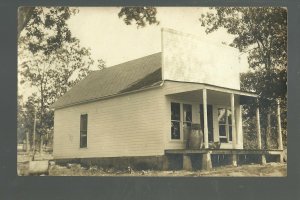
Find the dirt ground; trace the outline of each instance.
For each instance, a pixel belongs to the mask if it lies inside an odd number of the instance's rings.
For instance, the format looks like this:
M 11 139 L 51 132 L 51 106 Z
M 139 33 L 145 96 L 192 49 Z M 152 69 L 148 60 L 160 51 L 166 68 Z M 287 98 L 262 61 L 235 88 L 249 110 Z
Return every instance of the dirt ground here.
M 201 176 L 234 177 L 254 177 L 261 176 L 278 177 L 287 176 L 287 165 L 279 163 L 270 163 L 263 165 L 256 164 L 237 166 L 239 167 L 226 166 L 215 168 L 209 171 L 205 171 L 201 170 L 193 171 L 178 170 L 174 171 L 163 171 L 145 170 L 137 171 L 131 170 L 131 174 L 128 170 L 124 171 L 120 171 L 111 169 L 107 170 L 99 169 L 96 167 L 92 167 L 88 169 L 84 168 L 79 165 L 75 165 L 67 167 L 55 165 L 50 167 L 49 174 L 51 176 L 151 176 L 160 177 L 173 176 L 171 177 L 178 176 L 197 177 Z
M 136 171 L 134 170 L 123 170 L 123 171 L 111 169 L 103 169 L 95 167 L 85 168 L 80 166 L 76 164 L 69 166 L 65 166 L 53 165 L 49 167 L 49 176 L 144 176 L 165 177 L 169 176 L 174 177 L 178 176 L 183 177 L 185 176 L 190 177 L 212 176 L 213 177 L 269 177 L 282 177 L 287 176 L 287 165 L 280 163 L 268 163 L 265 165 L 254 164 L 248 165 L 244 165 L 236 167 L 230 166 L 224 166 L 215 168 L 209 171 L 200 170 L 194 171 L 187 171 L 183 170 L 169 171 L 145 170 Z M 22 176 L 23 175 L 28 175 L 28 163 L 18 163 L 18 174 Z
M 266 177 L 282 177 L 287 176 L 287 163 L 268 163 L 265 165 L 256 164 L 242 165 L 237 167 L 229 166 L 216 167 L 211 170 L 207 171 L 203 170 L 189 171 L 182 170 L 170 171 L 144 170 L 137 171 L 132 169 L 124 170 L 104 169 L 94 166 L 87 168 L 83 167 L 79 164 L 67 164 L 67 166 L 63 166 L 57 165 L 52 161 L 50 163 L 48 174 L 50 176 L 144 176 L 167 177 L 169 176 L 174 177 L 178 176 L 195 177 L 209 176 L 216 177 L 255 177 L 259 176 Z M 28 163 L 31 157 L 24 154 L 18 154 L 18 164 L 17 162 L 18 175 L 28 175 Z M 43 160 L 51 160 L 51 159 L 51 155 L 43 154 L 41 155 L 37 155 L 34 157 L 38 160 L 43 158 Z

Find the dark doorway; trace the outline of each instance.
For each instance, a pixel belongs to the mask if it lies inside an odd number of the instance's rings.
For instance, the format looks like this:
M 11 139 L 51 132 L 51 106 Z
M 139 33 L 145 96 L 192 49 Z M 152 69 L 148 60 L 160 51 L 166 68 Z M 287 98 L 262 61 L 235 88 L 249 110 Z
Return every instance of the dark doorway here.
M 209 142 L 213 142 L 213 109 L 212 105 L 207 105 L 207 112 L 208 128 L 208 138 Z M 203 108 L 203 104 L 200 104 L 200 119 L 201 127 L 204 134 L 204 119 Z

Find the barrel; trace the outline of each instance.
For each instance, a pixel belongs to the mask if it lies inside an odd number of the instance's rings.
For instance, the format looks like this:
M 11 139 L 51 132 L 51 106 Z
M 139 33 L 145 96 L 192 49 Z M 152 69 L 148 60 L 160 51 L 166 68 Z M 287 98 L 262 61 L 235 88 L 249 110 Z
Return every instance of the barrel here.
M 200 124 L 192 124 L 191 133 L 190 132 L 188 141 L 189 143 L 188 145 L 189 149 L 200 149 L 202 147 L 203 139 L 203 133 L 200 127 Z

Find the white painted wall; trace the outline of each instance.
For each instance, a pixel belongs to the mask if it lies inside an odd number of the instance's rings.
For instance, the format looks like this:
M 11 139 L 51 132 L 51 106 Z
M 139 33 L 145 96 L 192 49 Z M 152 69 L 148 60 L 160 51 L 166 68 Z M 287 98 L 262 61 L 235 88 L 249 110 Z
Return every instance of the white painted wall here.
M 162 56 L 163 61 L 162 74 L 164 80 L 172 80 L 188 82 L 204 83 L 233 89 L 240 89 L 240 69 L 243 67 L 239 60 L 239 53 L 237 49 L 225 45 L 221 45 L 208 42 L 198 37 L 188 34 L 181 33 L 170 29 L 162 29 Z
M 169 95 L 173 92 L 180 91 L 195 91 L 198 89 L 199 94 L 203 93 L 202 92 L 203 85 L 199 84 L 189 83 L 182 83 L 166 81 L 164 85 L 164 93 L 168 94 L 165 99 L 166 109 L 166 114 L 165 118 L 168 119 L 166 123 L 165 130 L 165 139 L 166 143 L 165 145 L 165 149 L 184 149 L 185 147 L 183 140 L 178 141 L 174 140 L 171 140 L 171 102 L 185 103 L 192 104 L 193 117 L 193 123 L 199 123 L 200 119 L 199 109 L 199 105 L 202 104 L 202 97 L 198 97 L 191 95 L 187 96 L 183 94 Z M 220 107 L 224 108 L 225 107 L 230 108 L 230 94 L 221 94 L 214 92 L 208 90 L 208 104 L 213 105 L 213 122 L 214 140 L 215 142 L 219 141 L 219 136 L 218 113 L 218 108 Z M 237 146 L 238 150 L 243 148 L 243 138 L 242 123 L 242 119 L 239 101 L 239 96 L 235 94 L 235 110 L 237 133 Z M 220 148 L 225 149 L 232 149 L 233 147 L 232 143 L 222 143 Z
M 185 91 L 201 89 L 204 86 L 200 84 L 169 82 L 166 81 L 163 87 L 115 97 L 104 100 L 74 106 L 56 110 L 54 121 L 54 158 L 78 158 L 101 157 L 143 156 L 148 156 L 163 155 L 165 149 L 182 149 L 186 147 L 183 141 L 171 141 L 171 108 L 170 103 L 173 101 L 192 104 L 193 112 L 193 123 L 199 123 L 199 104 L 202 103 L 202 98 L 190 99 L 175 98 L 167 94 L 177 91 Z M 88 137 L 87 148 L 79 148 L 80 134 L 80 114 L 88 114 Z M 229 98 L 216 99 L 209 95 L 208 104 L 213 104 L 213 112 L 216 113 L 217 105 L 229 105 Z M 238 113 L 239 104 L 237 98 L 236 103 L 236 111 L 238 127 L 241 129 L 241 117 Z M 214 135 L 218 136 L 217 114 L 214 114 Z M 242 132 L 240 132 L 238 138 L 239 143 L 238 148 L 242 148 Z M 231 144 L 221 146 L 224 148 L 232 148 Z
M 141 156 L 164 155 L 164 135 L 163 131 L 164 123 L 164 97 L 160 88 L 149 90 L 116 97 L 91 103 L 88 103 L 56 110 L 54 124 L 54 158 L 112 157 L 129 156 Z M 87 148 L 79 148 L 80 134 L 80 114 L 88 113 L 88 137 Z

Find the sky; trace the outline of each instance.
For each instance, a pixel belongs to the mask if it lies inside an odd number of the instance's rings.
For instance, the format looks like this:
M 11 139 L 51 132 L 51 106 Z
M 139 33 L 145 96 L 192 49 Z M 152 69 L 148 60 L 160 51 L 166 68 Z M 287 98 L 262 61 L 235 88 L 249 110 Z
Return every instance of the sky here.
M 217 31 L 207 35 L 204 28 L 199 21 L 200 15 L 210 10 L 204 7 L 157 7 L 157 18 L 161 23 L 158 25 L 148 25 L 143 28 L 138 28 L 135 24 L 131 25 L 127 25 L 117 16 L 121 8 L 119 7 L 83 7 L 79 9 L 79 13 L 72 17 L 68 23 L 72 34 L 80 40 L 82 46 L 90 48 L 94 60 L 103 59 L 108 67 L 137 58 L 156 53 L 161 51 L 161 27 L 174 29 L 181 32 L 193 34 L 215 43 L 223 43 L 230 44 L 234 36 L 228 34 L 223 30 Z M 243 71 L 247 70 L 248 66 L 244 58 L 245 68 L 241 70 Z
M 219 44 L 223 43 L 230 44 L 233 39 L 232 35 L 227 34 L 225 30 L 221 30 L 208 34 L 205 33 L 205 29 L 199 21 L 201 14 L 205 14 L 209 9 L 205 7 L 157 7 L 157 19 L 161 23 L 158 25 L 148 25 L 143 28 L 137 28 L 136 24 L 130 25 L 126 25 L 118 16 L 121 7 L 79 7 L 79 12 L 68 20 L 68 24 L 73 36 L 79 39 L 82 46 L 91 49 L 92 58 L 96 61 L 100 59 L 104 60 L 107 67 L 111 66 L 134 59 L 156 53 L 161 51 L 161 28 L 170 28 L 182 32 L 200 36 L 204 40 Z M 33 88 L 29 88 L 26 84 L 21 86 L 19 83 L 19 94 L 23 94 L 24 100 L 35 90 Z M 247 60 L 244 53 L 241 60 L 245 67 L 240 71 L 244 72 L 248 70 Z

